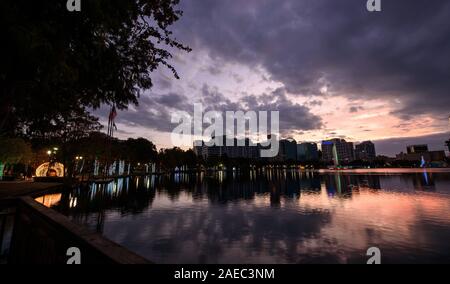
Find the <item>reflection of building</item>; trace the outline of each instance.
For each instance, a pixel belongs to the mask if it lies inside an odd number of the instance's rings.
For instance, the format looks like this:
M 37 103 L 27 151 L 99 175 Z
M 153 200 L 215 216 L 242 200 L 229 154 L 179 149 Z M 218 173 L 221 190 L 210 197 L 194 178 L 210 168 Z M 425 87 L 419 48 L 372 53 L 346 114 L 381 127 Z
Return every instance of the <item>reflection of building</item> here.
M 325 185 L 328 195 L 333 196 L 337 195 L 340 196 L 351 196 L 352 192 L 352 186 L 357 185 L 356 176 L 345 175 L 337 174 L 339 173 L 332 175 L 327 175 L 323 176 Z
M 336 155 L 339 162 L 350 162 L 354 160 L 354 150 L 352 142 L 348 142 L 343 139 L 331 139 L 333 140 L 322 141 L 322 159 L 326 162 L 330 162 L 334 161 L 336 164 L 335 157 Z M 335 146 L 335 154 L 333 149 Z
M 396 156 L 397 160 L 400 160 L 414 162 L 421 161 L 423 160 L 428 163 L 433 162 L 439 162 L 444 161 L 446 157 L 445 152 L 446 151 L 429 151 L 428 145 L 422 144 L 424 145 L 415 145 L 407 146 L 407 154 L 403 153 L 403 152 L 397 155 Z
M 302 162 L 310 162 L 317 161 L 319 158 L 318 152 L 318 148 L 316 143 L 310 143 L 307 142 L 303 143 L 297 144 L 297 161 Z
M 407 153 L 409 154 L 420 153 L 424 153 L 429 152 L 428 145 L 423 144 L 421 145 L 415 145 L 407 146 Z
M 413 177 L 412 180 L 414 187 L 417 190 L 421 190 L 434 191 L 435 189 L 435 182 L 434 182 L 432 174 L 429 173 L 424 171 L 422 174 L 418 174 Z
M 370 141 L 365 141 L 355 146 L 355 158 L 359 160 L 368 161 L 373 161 L 376 157 L 375 144 Z
M 348 175 L 337 173 L 333 175 L 324 175 L 323 178 L 324 182 L 327 192 L 330 196 L 339 195 L 337 196 L 348 197 L 354 194 L 353 193 L 358 191 L 362 188 L 377 190 L 381 189 L 380 177 L 376 175 Z

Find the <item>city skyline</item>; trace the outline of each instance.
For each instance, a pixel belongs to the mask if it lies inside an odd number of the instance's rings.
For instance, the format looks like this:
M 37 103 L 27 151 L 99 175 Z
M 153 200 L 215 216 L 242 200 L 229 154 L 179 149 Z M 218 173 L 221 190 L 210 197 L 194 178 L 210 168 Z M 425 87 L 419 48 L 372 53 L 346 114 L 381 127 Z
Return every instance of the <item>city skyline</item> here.
M 344 3 L 331 3 L 327 1 L 287 1 L 281 5 L 275 1 L 248 1 L 244 4 L 230 5 L 218 2 L 202 4 L 186 0 L 179 4 L 185 15 L 172 28 L 174 35 L 194 50 L 188 54 L 175 52 L 172 61 L 180 76 L 180 80 L 171 79 L 170 71 L 162 68 L 153 73 L 154 87 L 140 98 L 140 106 L 117 112 L 118 137 L 145 137 L 154 141 L 159 148 L 171 148 L 170 133 L 174 126 L 170 121 L 170 114 L 176 110 L 190 111 L 194 102 L 202 102 L 209 108 L 221 111 L 257 109 L 278 110 L 282 113 L 280 120 L 281 134 L 287 134 L 297 140 L 318 142 L 325 139 L 342 138 L 354 142 L 372 140 L 384 155 L 393 155 L 406 144 L 419 144 L 428 139 L 431 149 L 444 149 L 444 141 L 448 140 L 448 84 L 445 76 L 450 70 L 440 62 L 448 62 L 447 18 L 450 8 L 446 1 L 435 1 L 424 8 L 419 1 L 408 1 L 408 10 L 401 1 L 384 3 L 384 12 L 377 14 L 367 13 L 359 1 L 348 1 Z M 97 111 L 105 124 L 108 112 L 107 108 Z
M 243 158 L 253 162 L 269 162 L 295 164 L 296 163 L 322 163 L 326 165 L 334 164 L 335 166 L 357 162 L 371 163 L 382 162 L 386 166 L 391 166 L 389 162 L 422 162 L 421 168 L 427 164 L 440 165 L 444 165 L 447 158 L 446 150 L 439 150 L 431 149 L 428 144 L 409 144 L 393 156 L 388 157 L 385 155 L 378 153 L 375 144 L 371 141 L 364 141 L 356 144 L 339 138 L 324 140 L 319 143 L 303 141 L 297 141 L 291 138 L 277 138 L 273 139 L 272 135 L 268 135 L 266 139 L 278 144 L 277 149 L 277 155 L 268 157 L 260 152 L 268 146 L 252 140 L 247 137 L 242 139 L 225 135 L 216 137 L 213 137 L 208 140 L 198 140 L 193 142 L 192 150 L 195 155 L 207 161 L 211 159 L 221 158 L 230 159 L 239 159 Z M 446 141 L 446 145 L 450 145 L 450 141 Z

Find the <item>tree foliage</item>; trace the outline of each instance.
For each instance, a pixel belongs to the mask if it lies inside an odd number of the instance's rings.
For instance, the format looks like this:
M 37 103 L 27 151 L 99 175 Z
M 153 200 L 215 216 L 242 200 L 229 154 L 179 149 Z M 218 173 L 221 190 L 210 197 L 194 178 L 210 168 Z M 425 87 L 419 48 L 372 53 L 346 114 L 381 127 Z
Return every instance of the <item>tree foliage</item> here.
M 198 159 L 192 150 L 185 151 L 177 147 L 167 149 L 161 149 L 158 154 L 158 159 L 162 167 L 167 170 L 172 170 L 177 167 L 186 166 L 194 166 L 198 163 Z
M 26 164 L 30 162 L 32 158 L 32 153 L 31 146 L 21 138 L 0 138 L 0 163 L 10 164 L 14 164 L 21 163 Z
M 190 50 L 173 38 L 168 27 L 180 18 L 182 12 L 176 9 L 179 0 L 91 0 L 82 2 L 82 12 L 70 13 L 66 8 L 66 1 L 54 0 L 40 1 L 18 0 L 2 0 L 0 4 L 0 25 L 2 29 L 2 43 L 0 47 L 0 90 L 2 103 L 0 113 L 0 131 L 4 133 L 18 131 L 31 136 L 57 131 L 72 118 L 82 118 L 87 122 L 92 119 L 86 111 L 90 108 L 97 108 L 104 104 L 114 104 L 120 109 L 126 108 L 130 103 L 137 104 L 141 92 L 152 87 L 151 72 L 161 65 L 168 67 L 178 77 L 176 71 L 168 62 L 171 56 L 170 50 Z
M 156 161 L 158 152 L 157 152 L 156 147 L 152 142 L 144 138 L 121 140 L 109 137 L 106 134 L 98 132 L 92 132 L 89 136 L 81 139 L 72 145 L 71 150 L 72 155 L 85 157 L 86 159 L 93 160 L 97 159 L 101 161 L 125 160 L 134 163 L 147 163 Z
M 126 159 L 134 163 L 146 163 L 153 162 L 156 160 L 158 152 L 157 153 L 156 147 L 153 143 L 148 140 L 144 138 L 140 138 L 134 139 L 131 138 L 123 142 L 125 150 Z

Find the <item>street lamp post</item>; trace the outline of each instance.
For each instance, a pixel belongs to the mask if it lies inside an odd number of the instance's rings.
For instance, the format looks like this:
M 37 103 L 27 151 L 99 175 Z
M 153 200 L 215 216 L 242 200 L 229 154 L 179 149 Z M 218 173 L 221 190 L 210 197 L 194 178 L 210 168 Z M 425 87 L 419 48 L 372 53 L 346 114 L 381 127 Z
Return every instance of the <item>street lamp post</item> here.
M 82 165 L 81 168 L 82 170 L 84 163 L 83 156 L 76 156 L 75 159 L 75 164 L 74 175 L 76 175 L 78 169 L 78 165 L 80 161 L 82 161 Z M 80 169 L 80 173 L 81 171 Z
M 49 157 L 48 167 L 47 172 L 47 176 L 49 172 L 53 167 L 56 161 L 56 156 L 57 152 L 59 149 L 58 147 L 54 147 L 51 149 L 47 150 L 47 154 Z

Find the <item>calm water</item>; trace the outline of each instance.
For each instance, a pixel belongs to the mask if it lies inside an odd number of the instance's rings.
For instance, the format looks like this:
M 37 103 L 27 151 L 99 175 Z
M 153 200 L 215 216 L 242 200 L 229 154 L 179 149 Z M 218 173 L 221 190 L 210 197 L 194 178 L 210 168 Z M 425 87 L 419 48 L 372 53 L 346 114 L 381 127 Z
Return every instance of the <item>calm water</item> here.
M 342 173 L 303 173 L 292 171 L 273 171 L 262 173 L 253 172 L 248 174 L 176 175 L 164 177 L 149 177 L 122 179 L 105 186 L 93 186 L 58 195 L 46 196 L 41 201 L 68 216 L 74 221 L 101 233 L 112 240 L 157 263 L 365 263 L 368 257 L 364 255 L 368 248 L 374 246 L 381 249 L 383 263 L 450 263 L 450 172 L 399 171 L 391 170 L 370 172 L 358 171 Z

